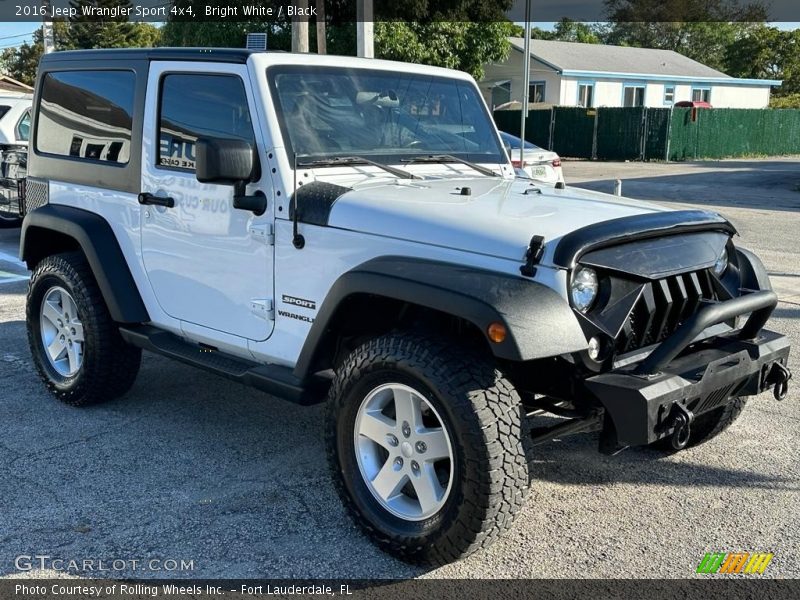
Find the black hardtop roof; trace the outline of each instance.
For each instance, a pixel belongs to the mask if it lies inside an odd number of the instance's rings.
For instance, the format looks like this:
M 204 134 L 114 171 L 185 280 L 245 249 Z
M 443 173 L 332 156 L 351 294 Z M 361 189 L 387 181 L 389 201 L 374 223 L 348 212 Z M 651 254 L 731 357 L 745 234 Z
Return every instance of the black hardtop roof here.
M 85 62 L 97 60 L 146 61 L 161 61 L 165 60 L 238 63 L 244 64 L 250 55 L 264 51 L 235 48 L 125 48 L 121 49 L 100 49 L 61 51 L 50 53 L 42 57 L 41 64 L 46 65 L 63 62 Z

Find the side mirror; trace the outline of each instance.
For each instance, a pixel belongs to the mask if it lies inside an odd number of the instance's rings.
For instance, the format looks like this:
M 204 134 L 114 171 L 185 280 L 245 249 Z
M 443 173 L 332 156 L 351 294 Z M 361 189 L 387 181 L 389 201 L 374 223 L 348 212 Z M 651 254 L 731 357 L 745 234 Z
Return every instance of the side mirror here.
M 236 139 L 198 138 L 195 148 L 196 158 L 195 164 L 197 180 L 204 183 L 215 183 L 225 185 L 236 185 L 248 182 L 253 178 L 256 162 L 255 148 L 246 141 Z

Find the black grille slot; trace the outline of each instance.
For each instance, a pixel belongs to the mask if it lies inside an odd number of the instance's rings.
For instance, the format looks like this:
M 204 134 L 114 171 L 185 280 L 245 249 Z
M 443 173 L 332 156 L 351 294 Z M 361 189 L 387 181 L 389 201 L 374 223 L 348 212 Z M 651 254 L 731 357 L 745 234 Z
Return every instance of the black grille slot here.
M 625 353 L 662 341 L 674 332 L 686 319 L 695 314 L 703 300 L 717 300 L 716 293 L 710 274 L 706 270 L 678 275 L 645 284 L 641 295 L 635 304 L 621 330 L 617 340 L 617 353 Z

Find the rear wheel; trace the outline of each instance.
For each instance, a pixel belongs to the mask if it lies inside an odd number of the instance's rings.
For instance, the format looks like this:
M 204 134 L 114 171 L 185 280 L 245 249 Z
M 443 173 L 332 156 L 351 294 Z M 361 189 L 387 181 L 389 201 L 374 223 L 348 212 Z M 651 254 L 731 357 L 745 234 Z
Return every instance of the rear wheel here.
M 390 335 L 373 340 L 354 351 L 339 368 L 329 396 L 326 425 L 328 455 L 337 489 L 356 523 L 383 549 L 407 561 L 434 564 L 448 563 L 488 545 L 510 526 L 530 484 L 520 401 L 517 393 L 487 359 L 456 349 L 446 342 L 415 335 Z
M 45 258 L 36 268 L 30 280 L 26 311 L 29 347 L 41 378 L 51 393 L 62 402 L 75 406 L 83 406 L 113 399 L 126 393 L 132 386 L 140 366 L 141 350 L 125 343 L 110 316 L 96 282 L 82 253 L 66 253 Z

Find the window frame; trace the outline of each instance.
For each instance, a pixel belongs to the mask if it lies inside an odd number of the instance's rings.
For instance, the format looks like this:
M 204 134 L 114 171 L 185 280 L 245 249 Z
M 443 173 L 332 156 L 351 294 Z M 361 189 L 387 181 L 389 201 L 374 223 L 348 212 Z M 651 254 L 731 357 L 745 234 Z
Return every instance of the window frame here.
M 691 102 L 702 102 L 711 103 L 711 86 L 697 85 L 693 85 L 691 92 Z M 696 91 L 701 92 L 701 95 L 707 95 L 707 99 L 702 98 L 696 101 L 694 97 Z
M 577 84 L 576 102 L 576 106 L 582 108 L 587 108 L 587 109 L 595 107 L 595 96 L 596 82 L 592 81 L 578 81 Z M 581 104 L 581 87 L 586 87 L 591 89 L 591 96 L 589 104 L 585 105 Z
M 33 117 L 31 108 L 27 108 L 22 114 L 18 120 L 14 128 L 14 132 L 16 141 L 21 142 L 29 143 L 32 136 L 32 125 Z M 27 116 L 29 119 L 29 124 L 28 139 L 24 139 L 20 136 L 20 132 L 19 128 L 23 121 Z
M 162 101 L 165 78 L 172 75 L 224 77 L 237 78 L 241 84 L 244 97 L 250 119 L 253 136 L 253 143 L 254 153 L 258 162 L 258 141 L 256 133 L 256 116 L 252 110 L 247 86 L 241 74 L 228 72 L 202 71 L 188 71 L 179 70 L 175 71 L 164 71 L 159 76 L 155 112 L 156 116 L 155 123 L 155 140 L 153 156 L 153 167 L 159 170 L 168 171 L 196 176 L 196 169 L 192 170 L 184 167 L 168 166 L 160 164 L 161 156 L 161 135 Z
M 637 83 L 627 83 L 623 85 L 622 94 L 622 98 L 621 107 L 626 108 L 631 108 L 646 107 L 646 100 L 647 84 Z M 638 89 L 642 89 L 642 97 L 641 95 L 642 103 L 640 104 L 625 105 L 626 92 L 630 89 L 634 90 Z M 635 92 L 634 94 L 634 101 L 635 99 Z
M 29 153 L 32 149 L 36 155 L 52 159 L 68 161 L 95 166 L 103 166 L 126 169 L 139 159 L 134 160 L 135 148 L 134 144 L 136 133 L 137 97 L 139 82 L 139 75 L 135 69 L 120 67 L 104 67 L 100 66 L 95 68 L 77 68 L 55 69 L 46 71 L 37 82 L 41 89 L 37 92 L 35 106 L 37 118 L 32 120 L 33 131 L 29 137 Z M 41 150 L 38 145 L 41 108 L 45 83 L 48 76 L 66 73 L 98 73 L 101 72 L 123 72 L 132 74 L 133 92 L 131 99 L 131 122 L 130 143 L 131 149 L 127 162 L 110 161 L 73 156 L 68 154 L 58 154 Z
M 670 106 L 675 103 L 676 91 L 677 86 L 674 84 L 665 84 L 664 89 L 663 104 L 666 106 Z M 668 100 L 667 97 L 668 93 L 667 90 L 671 90 L 671 99 Z
M 539 102 L 543 103 L 546 102 L 546 86 L 547 82 L 544 80 L 539 80 L 535 81 L 529 81 L 528 100 L 529 104 L 532 103 L 537 103 L 536 99 L 532 99 L 531 92 L 531 87 L 541 86 L 542 90 L 541 98 L 543 98 Z

